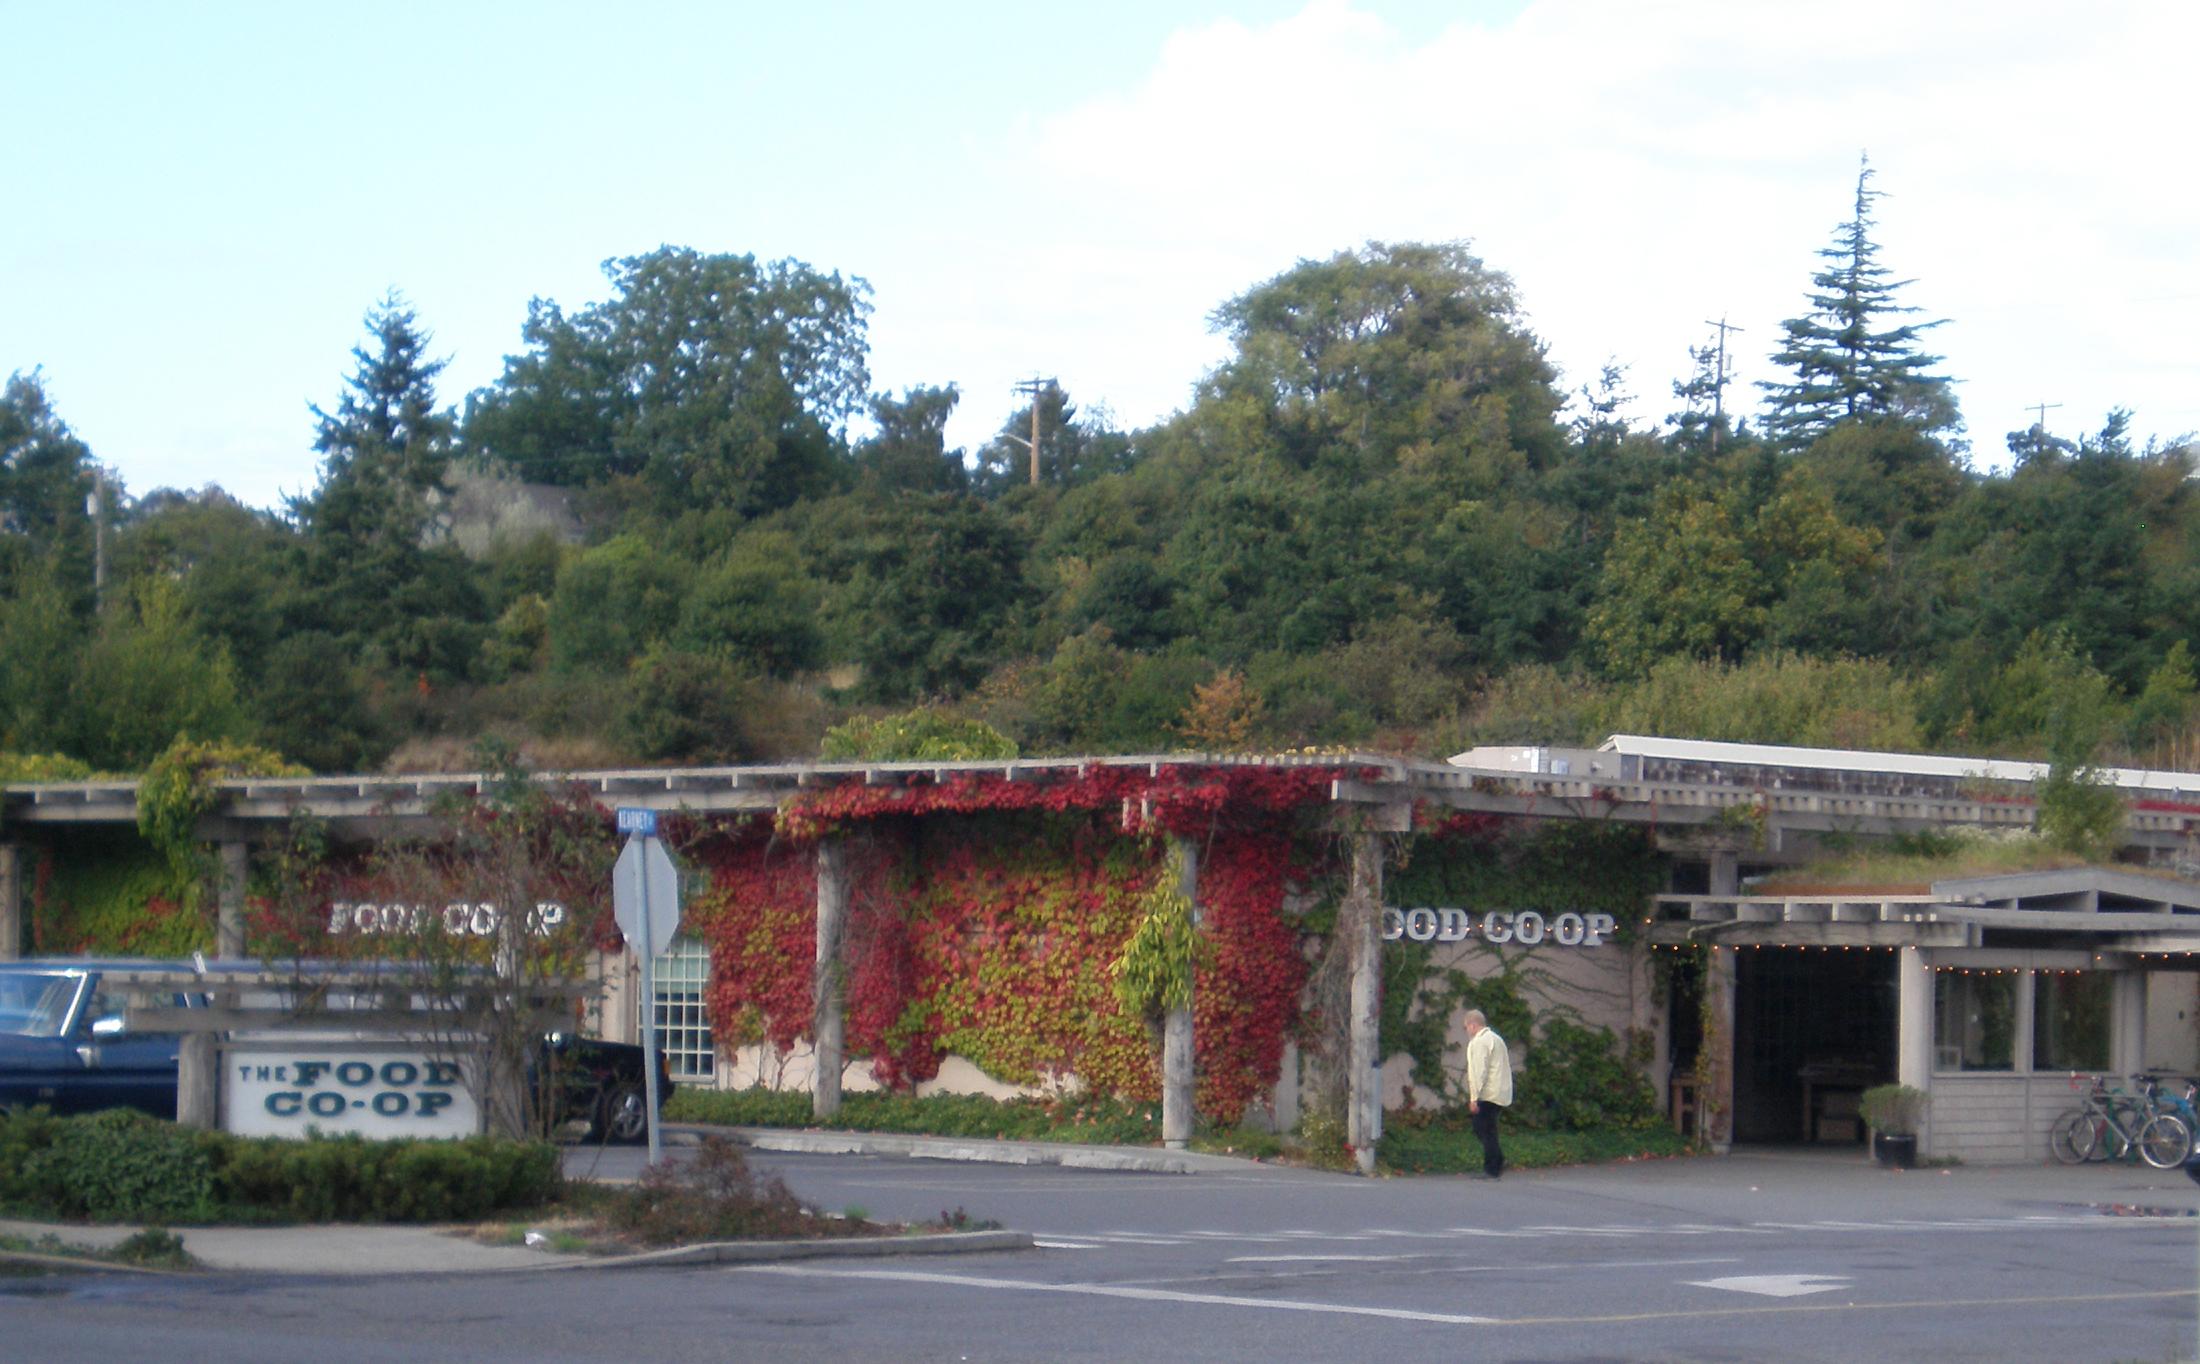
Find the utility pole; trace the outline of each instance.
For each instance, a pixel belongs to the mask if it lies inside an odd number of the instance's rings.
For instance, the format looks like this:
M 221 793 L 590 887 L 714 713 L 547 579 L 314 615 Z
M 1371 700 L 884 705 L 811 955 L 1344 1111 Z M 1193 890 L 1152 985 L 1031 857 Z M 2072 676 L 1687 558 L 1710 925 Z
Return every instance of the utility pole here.
M 1726 337 L 1729 331 L 1740 333 L 1743 329 L 1728 323 L 1723 315 L 1717 322 L 1706 321 L 1706 325 L 1714 326 L 1718 333 L 1716 366 L 1714 380 L 1714 416 L 1711 432 L 1710 454 L 1715 458 L 1718 451 L 1719 434 L 1723 423 L 1723 390 L 1728 378 Z
M 1040 396 L 1057 385 L 1056 379 L 1035 376 L 1028 380 L 1020 381 L 1013 386 L 1014 391 L 1031 396 L 1031 409 L 1030 418 L 1031 434 L 1028 442 L 1013 436 L 1009 438 L 1027 444 L 1030 455 L 1030 484 L 1035 487 L 1040 484 Z
M 2035 411 L 2036 415 L 2035 425 L 2032 432 L 2034 452 L 2035 456 L 2045 455 L 2048 448 L 2048 438 L 2044 423 L 2046 410 L 2058 408 L 2063 404 L 2041 402 L 2026 409 Z
M 95 608 L 103 611 L 106 574 L 105 521 L 105 483 L 103 466 L 94 463 L 95 489 L 87 498 L 86 513 L 92 519 L 95 536 L 95 557 L 94 566 Z

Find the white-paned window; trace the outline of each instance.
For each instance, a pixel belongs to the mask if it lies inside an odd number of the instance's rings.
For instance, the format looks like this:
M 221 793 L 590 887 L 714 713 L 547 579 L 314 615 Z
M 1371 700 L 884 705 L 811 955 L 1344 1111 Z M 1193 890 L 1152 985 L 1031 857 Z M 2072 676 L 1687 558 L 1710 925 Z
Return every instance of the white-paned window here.
M 706 943 L 683 934 L 676 936 L 667 951 L 657 957 L 654 969 L 655 1022 L 658 1042 L 675 1081 L 709 1081 L 715 1073 L 715 1051 L 704 997 L 709 980 L 709 957 Z

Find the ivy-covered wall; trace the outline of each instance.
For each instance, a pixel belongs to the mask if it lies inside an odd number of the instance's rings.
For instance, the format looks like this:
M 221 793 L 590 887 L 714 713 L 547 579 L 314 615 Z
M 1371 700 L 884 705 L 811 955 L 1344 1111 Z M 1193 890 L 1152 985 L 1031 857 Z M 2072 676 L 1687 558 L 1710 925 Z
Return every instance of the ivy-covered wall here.
M 908 1085 L 934 1076 L 944 1055 L 960 1055 L 1004 1083 L 1029 1084 L 1075 1075 L 1088 1088 L 1138 1100 L 1159 1097 L 1158 1046 L 1148 1015 L 1124 1000 L 1117 974 L 1157 888 L 1173 886 L 1168 840 L 1183 836 L 1198 848 L 1199 927 L 1193 1007 L 1198 1110 L 1209 1120 L 1230 1123 L 1275 1086 L 1306 974 L 1305 925 L 1286 912 L 1286 886 L 1329 869 L 1309 816 L 1326 803 L 1329 771 L 1240 769 L 1195 782 L 1155 783 L 1112 770 L 1038 789 L 1004 782 L 913 802 L 903 792 L 874 793 L 875 808 L 857 807 L 847 787 L 831 792 L 832 807 L 693 831 L 682 850 L 707 868 L 711 888 L 690 908 L 688 923 L 712 945 L 711 1020 L 721 1044 L 791 1047 L 810 1030 L 815 933 L 815 833 L 847 835 L 852 891 L 845 946 L 848 1055 L 868 1060 L 880 1081 Z
M 27 880 L 29 951 L 35 955 L 111 955 L 174 958 L 214 947 L 212 914 L 203 908 L 199 879 L 130 829 L 89 826 L 37 846 L 29 861 Z
M 1536 910 L 1548 918 L 1567 911 L 1609 913 L 1620 925 L 1614 938 L 1598 949 L 1500 946 L 1475 935 L 1458 944 L 1385 942 L 1382 1054 L 1411 1057 L 1413 1085 L 1442 1097 L 1451 1094 L 1458 1078 L 1459 1014 L 1477 1007 L 1526 1060 L 1517 1078 L 1514 1119 L 1526 1125 L 1564 1127 L 1623 1125 L 1653 1120 L 1658 1105 L 1644 1073 L 1651 1039 L 1628 1031 L 1625 1020 L 1648 1001 L 1649 978 L 1640 949 L 1640 920 L 1664 881 L 1665 864 L 1647 832 L 1634 827 L 1569 820 L 1527 821 L 1485 816 L 1453 816 L 1404 845 L 1401 864 L 1387 877 L 1386 902 L 1397 907 L 1458 907 L 1474 912 Z M 1621 1022 L 1616 1031 L 1597 1016 Z

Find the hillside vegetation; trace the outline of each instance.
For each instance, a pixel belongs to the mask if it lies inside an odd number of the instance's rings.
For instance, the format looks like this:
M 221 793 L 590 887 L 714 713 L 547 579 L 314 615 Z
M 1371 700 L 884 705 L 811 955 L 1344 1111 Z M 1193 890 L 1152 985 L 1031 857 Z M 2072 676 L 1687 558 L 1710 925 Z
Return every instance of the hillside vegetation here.
M 805 264 L 669 248 L 608 263 L 609 299 L 572 312 L 538 299 L 499 381 L 448 406 L 427 325 L 395 294 L 379 303 L 313 434 L 314 491 L 277 510 L 247 509 L 214 489 L 130 493 L 111 479 L 93 516 L 94 456 L 49 404 L 36 371 L 13 376 L 0 403 L 0 749 L 17 775 L 141 770 L 179 737 L 251 744 L 321 772 L 459 766 L 486 735 L 542 767 L 813 758 L 827 729 L 852 718 L 930 708 L 941 731 L 980 721 L 1025 753 L 1358 746 L 1437 756 L 1476 742 L 1590 742 L 1610 732 L 2193 766 L 2200 521 L 2187 443 L 2136 439 L 2124 412 L 2076 441 L 2032 430 L 1965 436 L 1952 388 L 1877 263 L 1868 172 L 1772 358 L 1781 375 L 1756 426 L 1708 346 L 1664 423 L 1628 422 L 1622 370 L 1570 392 L 1548 362 L 1508 278 L 1457 243 L 1374 243 L 1296 265 L 1214 309 L 1230 352 L 1168 421 L 1127 431 L 1052 385 L 1019 411 L 978 451 L 945 447 L 954 384 L 877 394 L 866 370 L 867 285 Z M 451 522 L 454 470 L 538 485 L 571 509 L 571 525 L 495 535 Z

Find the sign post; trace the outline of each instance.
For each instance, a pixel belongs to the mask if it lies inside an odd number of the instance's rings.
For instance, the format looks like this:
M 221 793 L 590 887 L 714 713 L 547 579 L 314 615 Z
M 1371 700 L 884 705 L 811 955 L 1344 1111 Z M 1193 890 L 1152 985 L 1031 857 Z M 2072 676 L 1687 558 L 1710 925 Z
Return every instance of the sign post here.
M 661 945 L 669 943 L 681 922 L 677 870 L 656 834 L 656 810 L 623 807 L 617 811 L 617 828 L 629 836 L 613 870 L 615 920 L 641 961 L 648 1151 L 650 1165 L 660 1160 L 659 1083 L 654 990 L 654 958 Z

